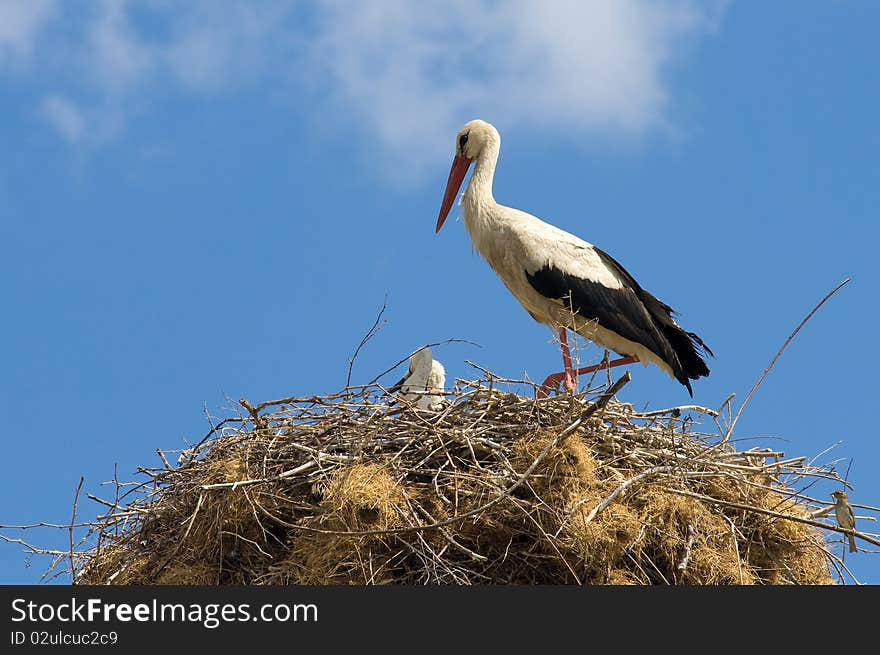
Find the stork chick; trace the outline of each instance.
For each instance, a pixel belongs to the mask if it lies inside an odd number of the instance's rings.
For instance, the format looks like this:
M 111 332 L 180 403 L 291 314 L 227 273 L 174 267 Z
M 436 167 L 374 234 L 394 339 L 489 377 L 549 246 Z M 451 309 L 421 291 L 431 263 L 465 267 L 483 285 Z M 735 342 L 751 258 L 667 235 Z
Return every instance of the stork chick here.
M 433 358 L 430 348 L 426 346 L 417 351 L 410 357 L 408 370 L 405 376 L 388 390 L 392 393 L 398 393 L 398 397 L 404 398 L 419 409 L 436 411 L 442 408 L 444 399 L 443 393 L 445 382 L 445 370 L 442 364 Z

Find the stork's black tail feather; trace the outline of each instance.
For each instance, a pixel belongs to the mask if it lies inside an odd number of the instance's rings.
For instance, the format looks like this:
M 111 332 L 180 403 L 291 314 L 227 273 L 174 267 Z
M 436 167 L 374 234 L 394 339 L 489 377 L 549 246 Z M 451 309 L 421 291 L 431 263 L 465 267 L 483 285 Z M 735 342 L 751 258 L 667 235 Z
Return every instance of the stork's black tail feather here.
M 701 353 L 715 357 L 711 350 L 696 333 L 684 331 L 674 320 L 672 316 L 675 312 L 671 307 L 644 290 L 639 289 L 639 295 L 646 308 L 653 319 L 656 326 L 668 343 L 675 356 L 670 362 L 668 357 L 664 358 L 670 366 L 676 379 L 687 388 L 689 393 L 693 398 L 693 393 L 690 381 L 709 375 L 710 371 Z
M 670 324 L 664 322 L 661 326 L 662 332 L 669 342 L 678 359 L 677 366 L 673 363 L 672 368 L 676 379 L 688 389 L 690 395 L 693 396 L 690 380 L 694 380 L 709 375 L 710 371 L 700 351 L 704 352 L 710 356 L 714 356 L 712 352 L 695 333 L 685 331 L 674 323 Z
M 628 335 L 623 335 L 643 344 L 669 365 L 675 378 L 686 387 L 692 398 L 693 394 L 690 380 L 706 376 L 710 373 L 700 351 L 714 357 L 713 353 L 695 333 L 685 331 L 674 321 L 673 316 L 676 312 L 668 305 L 643 289 L 631 275 L 612 257 L 603 251 L 594 247 L 595 251 L 606 266 L 617 274 L 629 289 L 633 292 L 649 315 L 656 331 L 652 339 L 633 339 Z M 618 328 L 617 333 L 623 333 Z

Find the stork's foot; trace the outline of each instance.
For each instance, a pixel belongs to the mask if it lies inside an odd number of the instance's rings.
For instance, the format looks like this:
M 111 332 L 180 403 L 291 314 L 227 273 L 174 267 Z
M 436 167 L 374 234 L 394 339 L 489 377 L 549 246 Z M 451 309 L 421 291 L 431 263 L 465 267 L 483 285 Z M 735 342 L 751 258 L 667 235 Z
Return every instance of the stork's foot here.
M 609 362 L 607 359 L 599 364 L 572 370 L 565 371 L 548 376 L 542 384 L 536 391 L 536 398 L 542 398 L 547 397 L 550 391 L 558 390 L 560 382 L 564 382 L 564 387 L 567 392 L 574 393 L 577 388 L 577 377 L 581 375 L 622 365 L 637 363 L 639 362 L 638 358 L 631 356 L 627 356 Z
M 563 382 L 565 391 L 573 394 L 577 388 L 576 378 L 573 371 L 565 371 L 549 375 L 536 391 L 536 398 L 546 398 L 550 391 L 558 390 L 560 382 Z

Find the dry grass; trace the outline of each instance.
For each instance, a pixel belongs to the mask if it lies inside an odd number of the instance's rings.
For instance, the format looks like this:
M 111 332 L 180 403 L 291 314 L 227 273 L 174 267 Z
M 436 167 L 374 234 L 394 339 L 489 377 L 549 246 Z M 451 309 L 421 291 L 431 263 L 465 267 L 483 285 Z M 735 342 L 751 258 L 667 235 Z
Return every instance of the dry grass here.
M 830 584 L 841 566 L 813 515 L 825 506 L 801 492 L 818 480 L 837 479 L 833 472 L 765 448 L 739 452 L 716 432 L 701 432 L 698 420 L 714 423 L 713 412 L 696 408 L 638 414 L 631 405 L 614 400 L 578 425 L 577 420 L 598 396 L 594 393 L 537 399 L 498 389 L 499 381 L 490 376 L 477 381 L 458 381 L 444 412 L 423 414 L 409 406 L 392 405 L 379 386 L 349 388 L 336 395 L 271 401 L 254 407 L 242 401 L 249 413 L 227 419 L 177 465 L 144 471 L 149 479 L 117 501 L 93 528 L 91 548 L 76 555 L 76 582 L 94 584 L 476 584 Z

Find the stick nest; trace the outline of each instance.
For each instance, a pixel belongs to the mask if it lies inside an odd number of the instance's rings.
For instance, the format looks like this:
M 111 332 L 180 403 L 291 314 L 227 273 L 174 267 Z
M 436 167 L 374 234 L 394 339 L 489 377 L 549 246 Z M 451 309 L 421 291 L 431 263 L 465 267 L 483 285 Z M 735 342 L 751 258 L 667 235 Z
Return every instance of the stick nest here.
M 640 414 L 630 405 L 594 391 L 539 399 L 502 390 L 490 374 L 477 381 L 458 381 L 441 412 L 421 412 L 404 401 L 392 402 L 380 386 L 349 388 L 335 395 L 272 401 L 255 406 L 241 400 L 246 413 L 226 419 L 174 465 L 142 470 L 149 477 L 120 496 L 94 526 L 90 550 L 78 553 L 76 582 L 90 584 L 503 584 L 831 584 L 829 565 L 834 559 L 820 529 L 809 522 L 819 505 L 794 489 L 835 475 L 765 448 L 739 452 L 716 433 L 701 433 L 698 420 L 711 419 L 714 412 L 673 409 Z

